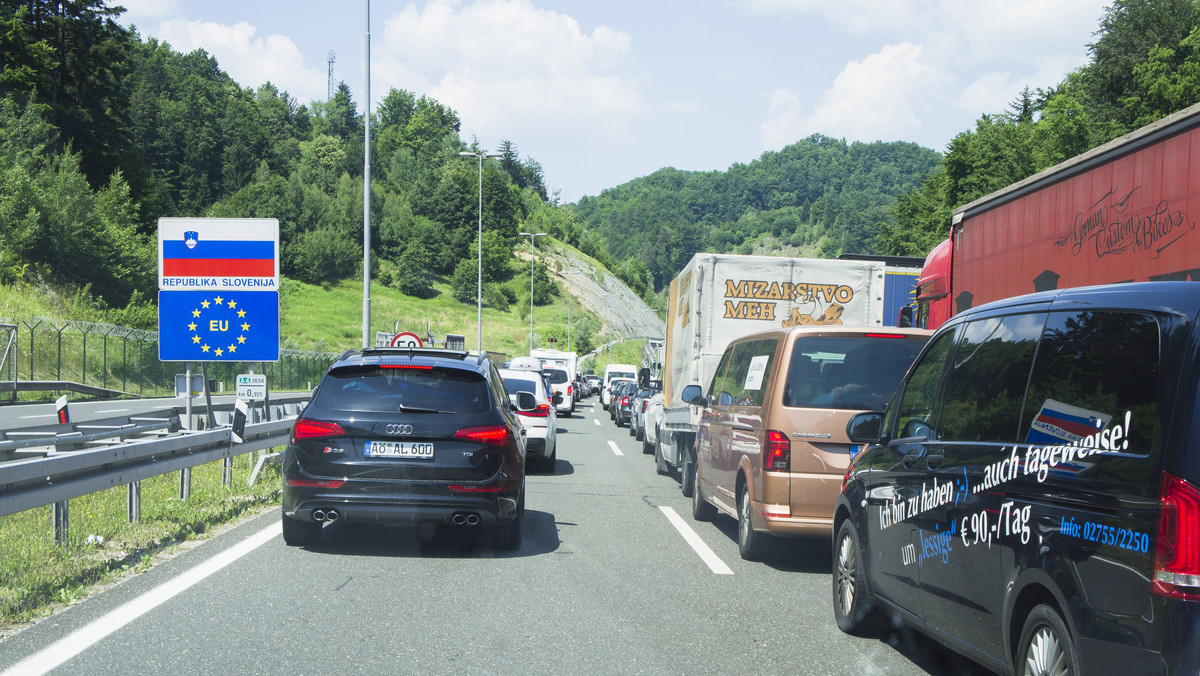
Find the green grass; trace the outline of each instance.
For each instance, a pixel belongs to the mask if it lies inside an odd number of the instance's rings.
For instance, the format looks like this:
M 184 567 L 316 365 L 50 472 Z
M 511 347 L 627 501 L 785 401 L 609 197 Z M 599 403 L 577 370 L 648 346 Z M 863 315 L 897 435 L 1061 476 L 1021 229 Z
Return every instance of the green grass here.
M 0 517 L 0 636 L 5 627 L 39 618 L 86 595 L 91 587 L 114 579 L 126 571 L 148 566 L 154 556 L 183 541 L 204 537 L 207 532 L 244 514 L 280 503 L 281 480 L 278 466 L 266 466 L 253 487 L 245 486 L 250 472 L 249 456 L 235 458 L 232 489 L 222 486 L 222 464 L 218 462 L 194 467 L 189 500 L 178 500 L 179 472 L 173 472 L 142 481 L 142 520 L 128 523 L 126 487 L 115 488 L 69 501 L 69 537 L 66 547 L 55 543 L 52 510 L 49 506 Z M 101 544 L 87 543 L 89 534 L 104 538 Z

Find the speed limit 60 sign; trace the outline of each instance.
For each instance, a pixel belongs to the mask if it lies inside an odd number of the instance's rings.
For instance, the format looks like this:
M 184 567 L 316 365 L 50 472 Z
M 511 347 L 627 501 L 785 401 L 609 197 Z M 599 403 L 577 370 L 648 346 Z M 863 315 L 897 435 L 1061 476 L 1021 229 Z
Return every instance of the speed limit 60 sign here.
M 402 332 L 395 335 L 391 341 L 391 346 L 396 347 L 401 347 L 418 348 L 424 346 L 419 336 L 411 332 Z

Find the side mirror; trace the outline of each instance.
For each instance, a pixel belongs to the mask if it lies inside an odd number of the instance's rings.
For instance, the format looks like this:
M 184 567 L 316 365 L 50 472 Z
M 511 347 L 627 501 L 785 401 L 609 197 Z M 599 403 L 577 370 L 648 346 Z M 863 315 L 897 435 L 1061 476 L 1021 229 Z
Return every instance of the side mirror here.
M 518 392 L 515 396 L 517 410 L 526 412 L 535 410 L 537 407 L 537 401 L 535 395 L 530 392 Z
M 553 398 L 553 405 L 557 405 L 561 404 L 563 400 L 563 396 L 559 394 L 555 394 Z
M 881 440 L 883 420 L 883 414 L 878 412 L 864 412 L 854 416 L 848 421 L 846 429 L 848 438 L 853 442 L 867 444 L 877 444 Z
M 913 307 L 910 305 L 900 309 L 898 317 L 898 327 L 913 327 Z
M 682 391 L 681 398 L 683 402 L 688 404 L 702 407 L 708 405 L 703 395 L 703 392 L 700 386 L 694 384 L 686 386 Z
M 639 388 L 645 389 L 648 386 L 650 373 L 650 368 L 641 368 L 638 372 L 638 376 L 637 381 Z

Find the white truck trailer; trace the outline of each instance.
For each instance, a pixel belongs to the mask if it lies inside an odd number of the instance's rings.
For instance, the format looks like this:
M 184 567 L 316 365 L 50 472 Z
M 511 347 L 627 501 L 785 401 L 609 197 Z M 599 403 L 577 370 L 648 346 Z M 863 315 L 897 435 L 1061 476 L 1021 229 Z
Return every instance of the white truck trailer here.
M 736 337 L 779 326 L 836 324 L 854 326 L 884 326 L 885 264 L 879 261 L 787 258 L 699 253 L 695 255 L 670 285 L 663 371 L 663 413 L 654 450 L 660 474 L 682 466 L 685 495 L 691 495 L 689 462 L 694 462 L 694 439 L 699 426 L 700 409 L 681 402 L 682 388 L 693 383 L 707 388 L 726 346 Z

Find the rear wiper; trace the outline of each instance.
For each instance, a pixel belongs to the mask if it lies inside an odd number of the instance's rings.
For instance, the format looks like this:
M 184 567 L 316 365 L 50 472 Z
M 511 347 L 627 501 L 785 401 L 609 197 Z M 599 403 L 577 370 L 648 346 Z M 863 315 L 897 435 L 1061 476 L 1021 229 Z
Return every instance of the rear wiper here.
M 399 411 L 409 413 L 430 413 L 449 414 L 453 414 L 455 411 L 450 411 L 417 407 L 407 406 L 403 404 L 398 404 L 397 407 Z

